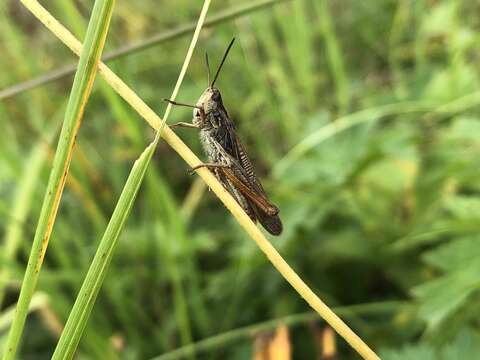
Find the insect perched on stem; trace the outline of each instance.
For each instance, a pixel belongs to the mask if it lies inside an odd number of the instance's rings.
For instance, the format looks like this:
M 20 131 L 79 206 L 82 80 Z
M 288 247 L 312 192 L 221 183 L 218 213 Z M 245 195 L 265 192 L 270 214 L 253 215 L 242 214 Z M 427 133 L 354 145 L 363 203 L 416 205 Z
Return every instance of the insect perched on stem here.
M 208 86 L 195 105 L 184 104 L 165 99 L 164 100 L 175 105 L 193 107 L 193 118 L 192 123 L 181 122 L 173 125 L 181 127 L 196 128 L 200 130 L 200 140 L 210 162 L 193 167 L 192 171 L 202 167 L 208 167 L 254 222 L 259 221 L 268 232 L 274 235 L 279 235 L 282 231 L 282 224 L 278 215 L 279 210 L 268 198 L 260 182 L 254 172 L 252 164 L 244 148 L 237 135 L 234 123 L 230 118 L 223 104 L 219 89 L 214 86 L 222 67 L 235 39 L 232 39 L 225 53 L 212 81 L 210 83 L 210 69 L 208 59 L 208 54 L 206 54 L 206 63 L 208 75 Z

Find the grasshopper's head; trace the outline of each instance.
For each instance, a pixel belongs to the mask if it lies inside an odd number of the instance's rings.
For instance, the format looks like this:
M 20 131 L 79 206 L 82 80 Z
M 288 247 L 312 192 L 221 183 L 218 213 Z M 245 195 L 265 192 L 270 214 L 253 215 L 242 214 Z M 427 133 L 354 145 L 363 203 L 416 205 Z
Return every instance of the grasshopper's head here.
M 223 105 L 221 95 L 219 89 L 210 85 L 202 94 L 198 100 L 196 104 L 197 109 L 196 107 L 193 111 L 194 117 L 200 116 L 201 109 L 203 109 L 203 114 L 207 114 L 214 110 Z

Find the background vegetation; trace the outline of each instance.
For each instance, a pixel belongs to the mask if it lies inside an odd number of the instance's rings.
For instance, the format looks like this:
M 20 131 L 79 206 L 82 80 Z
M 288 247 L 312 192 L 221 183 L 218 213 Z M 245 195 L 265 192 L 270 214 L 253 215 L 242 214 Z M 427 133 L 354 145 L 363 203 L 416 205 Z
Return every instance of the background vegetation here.
M 271 198 L 280 206 L 285 232 L 274 244 L 297 271 L 329 305 L 341 307 L 340 315 L 386 359 L 470 359 L 480 351 L 478 312 L 479 287 L 480 149 L 478 56 L 479 4 L 468 1 L 399 0 L 359 1 L 294 0 L 285 2 L 210 28 L 203 35 L 179 95 L 181 101 L 193 103 L 207 84 L 202 50 L 208 50 L 212 63 L 216 65 L 232 35 L 238 40 L 217 84 Z M 81 358 L 150 358 L 196 341 L 223 333 L 200 358 L 250 358 L 255 331 L 241 327 L 274 328 L 275 324 L 254 325 L 310 310 L 277 273 L 220 204 L 195 177 L 188 176 L 186 166 L 172 150 L 160 144 L 120 240 L 111 267 L 80 345 Z M 49 358 L 133 162 L 153 137 L 153 132 L 102 80 L 98 80 L 85 114 L 68 181 L 35 298 L 36 311 L 28 318 L 21 359 Z M 2 343 L 25 267 L 72 78 L 67 78 L 0 100 L 0 232 L 3 242 L 0 282 Z M 76 58 L 14 0 L 0 4 L 0 90 L 74 62 Z M 158 114 L 166 108 L 161 99 L 171 93 L 190 39 L 186 35 L 108 63 Z M 189 1 L 145 1 L 116 3 L 105 52 L 196 20 L 200 5 Z M 50 0 L 44 5 L 79 38 L 83 38 L 92 1 Z M 313 358 L 316 351 L 310 316 L 287 317 L 294 358 Z M 202 151 L 195 131 L 179 130 L 181 137 L 200 155 Z M 249 1 L 213 2 L 211 15 Z M 190 120 L 191 110 L 176 108 L 169 122 Z M 357 357 L 339 340 L 339 358 Z

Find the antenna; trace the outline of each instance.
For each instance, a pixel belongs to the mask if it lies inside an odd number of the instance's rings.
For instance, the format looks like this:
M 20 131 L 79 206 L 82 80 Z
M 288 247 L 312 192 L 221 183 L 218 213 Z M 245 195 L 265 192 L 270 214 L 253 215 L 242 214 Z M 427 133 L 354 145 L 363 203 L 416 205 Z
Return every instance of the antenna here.
M 208 86 L 210 86 L 210 82 L 211 74 L 209 64 L 208 54 L 209 53 L 205 52 L 205 58 L 207 70 L 207 78 Z
M 214 78 L 210 86 L 213 86 L 215 83 L 222 67 L 231 48 L 232 47 L 235 40 L 235 38 L 233 38 L 227 48 L 225 52 L 221 62 L 218 68 Z
M 169 99 L 163 98 L 162 100 L 173 105 L 188 107 L 192 108 L 201 109 L 201 108 L 195 105 L 193 105 L 177 102 Z

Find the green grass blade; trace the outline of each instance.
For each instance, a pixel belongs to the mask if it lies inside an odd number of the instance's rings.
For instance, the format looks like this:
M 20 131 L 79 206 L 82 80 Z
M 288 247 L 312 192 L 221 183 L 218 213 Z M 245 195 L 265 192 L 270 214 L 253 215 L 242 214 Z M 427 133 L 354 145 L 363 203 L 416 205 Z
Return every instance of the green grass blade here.
M 21 289 L 14 320 L 8 336 L 4 360 L 14 359 L 24 326 L 30 302 L 34 292 L 53 226 L 60 201 L 73 152 L 73 148 L 84 110 L 86 104 L 91 91 L 101 53 L 104 45 L 114 4 L 114 0 L 96 0 L 88 28 L 84 46 L 81 52 L 80 58 L 69 99 L 61 133 L 43 203 L 33 242 L 27 267 Z
M 149 162 L 155 150 L 156 139 L 145 150 L 135 163 L 132 169 L 110 220 L 82 286 L 53 355 L 52 359 L 68 359 L 72 358 L 77 347 L 98 293 L 100 289 L 108 269 L 116 243 L 136 197 Z
M 54 353 L 52 359 L 71 359 L 74 355 L 101 286 L 105 277 L 112 258 L 114 249 L 129 213 L 132 207 L 150 161 L 158 143 L 167 119 L 172 107 L 170 103 L 167 108 L 163 119 L 156 133 L 155 139 L 144 151 L 135 163 L 130 173 L 102 239 L 80 290 Z M 170 98 L 175 99 L 178 93 L 196 44 L 210 4 L 210 0 L 205 0 L 189 49 L 172 94 Z

